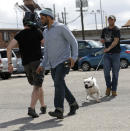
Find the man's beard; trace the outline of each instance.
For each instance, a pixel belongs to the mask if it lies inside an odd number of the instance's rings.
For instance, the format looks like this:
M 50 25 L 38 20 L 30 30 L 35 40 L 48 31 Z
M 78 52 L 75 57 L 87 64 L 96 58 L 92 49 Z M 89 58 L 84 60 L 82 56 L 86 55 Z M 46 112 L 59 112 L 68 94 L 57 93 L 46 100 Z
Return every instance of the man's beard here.
M 44 24 L 43 25 L 43 26 L 47 26 L 49 22 L 47 19 Z

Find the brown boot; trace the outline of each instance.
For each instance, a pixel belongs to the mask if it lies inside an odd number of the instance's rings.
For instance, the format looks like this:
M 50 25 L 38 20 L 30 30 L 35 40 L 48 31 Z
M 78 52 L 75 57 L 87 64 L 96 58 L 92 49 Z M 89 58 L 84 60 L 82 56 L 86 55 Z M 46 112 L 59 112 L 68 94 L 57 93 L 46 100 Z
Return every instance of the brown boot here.
M 112 91 L 112 95 L 113 97 L 117 96 L 117 95 L 116 91 Z
M 106 96 L 110 96 L 111 88 L 107 88 L 106 91 Z

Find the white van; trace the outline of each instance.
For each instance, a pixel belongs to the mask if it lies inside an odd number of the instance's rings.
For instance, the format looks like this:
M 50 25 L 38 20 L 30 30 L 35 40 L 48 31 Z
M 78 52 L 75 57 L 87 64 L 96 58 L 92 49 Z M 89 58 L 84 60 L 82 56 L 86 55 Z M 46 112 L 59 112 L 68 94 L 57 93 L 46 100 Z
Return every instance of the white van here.
M 0 49 L 0 77 L 3 79 L 7 79 L 11 77 L 11 73 L 8 72 L 8 62 L 7 53 L 7 49 Z M 12 62 L 14 69 L 13 71 L 15 72 L 17 70 L 16 66 L 17 68 L 17 59 L 15 54 L 12 50 Z

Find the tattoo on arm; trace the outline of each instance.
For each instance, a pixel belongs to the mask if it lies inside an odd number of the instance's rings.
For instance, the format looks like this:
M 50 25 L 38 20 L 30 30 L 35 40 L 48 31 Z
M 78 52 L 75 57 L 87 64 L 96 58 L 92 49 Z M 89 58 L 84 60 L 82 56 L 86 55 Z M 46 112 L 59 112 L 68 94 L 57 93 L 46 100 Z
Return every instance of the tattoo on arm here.
M 119 38 L 114 38 L 114 41 L 113 42 L 109 48 L 110 50 L 115 47 L 118 43 L 119 42 Z

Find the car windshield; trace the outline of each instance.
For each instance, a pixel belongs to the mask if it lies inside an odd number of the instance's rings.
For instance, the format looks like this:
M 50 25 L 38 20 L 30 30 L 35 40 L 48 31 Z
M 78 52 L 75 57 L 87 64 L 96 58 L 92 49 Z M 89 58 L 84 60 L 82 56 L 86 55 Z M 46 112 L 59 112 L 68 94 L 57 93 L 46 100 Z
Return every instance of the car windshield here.
M 130 45 L 125 45 L 128 50 L 130 50 Z
M 92 47 L 93 48 L 98 48 L 102 47 L 98 42 L 94 41 L 88 41 L 88 42 Z

